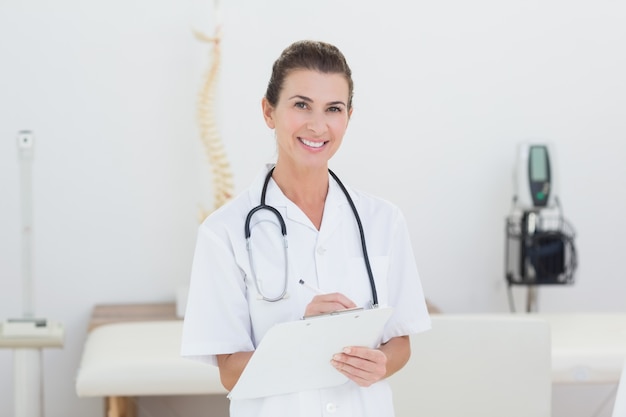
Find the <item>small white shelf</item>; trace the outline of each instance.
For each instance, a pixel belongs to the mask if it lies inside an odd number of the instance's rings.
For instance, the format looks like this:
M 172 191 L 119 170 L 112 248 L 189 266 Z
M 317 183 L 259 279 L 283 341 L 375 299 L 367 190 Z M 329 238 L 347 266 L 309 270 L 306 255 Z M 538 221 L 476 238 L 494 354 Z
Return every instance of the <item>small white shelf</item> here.
M 44 325 L 35 321 L 21 321 L 3 320 L 0 324 L 0 348 L 12 348 L 16 349 L 23 348 L 58 348 L 63 347 L 64 339 L 64 328 L 62 323 L 45 320 Z

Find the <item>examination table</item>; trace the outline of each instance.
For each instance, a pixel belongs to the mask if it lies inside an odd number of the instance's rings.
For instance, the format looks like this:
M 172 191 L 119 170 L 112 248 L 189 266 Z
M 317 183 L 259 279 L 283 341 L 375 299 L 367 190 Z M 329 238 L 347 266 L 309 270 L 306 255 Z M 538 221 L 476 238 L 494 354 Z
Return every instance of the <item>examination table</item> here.
M 182 321 L 176 317 L 175 304 L 167 304 L 107 305 L 95 306 L 76 379 L 76 392 L 79 397 L 100 397 L 104 399 L 106 417 L 137 417 L 134 397 L 145 396 L 208 394 L 227 395 L 221 384 L 217 368 L 197 361 L 179 357 L 182 329 Z M 550 357 L 546 366 L 550 383 L 618 383 L 626 355 L 626 313 L 601 313 L 573 314 L 541 314 L 439 315 L 433 315 L 433 329 L 441 328 L 455 335 L 454 322 L 461 326 L 468 317 L 475 320 L 491 319 L 515 321 L 525 317 L 547 324 L 549 339 L 546 346 Z M 465 361 L 475 360 L 472 356 L 481 352 L 470 352 L 461 345 L 454 350 L 455 355 L 468 355 Z M 420 361 L 426 353 L 420 345 L 420 334 L 411 338 L 416 352 L 419 348 Z M 409 368 L 396 380 L 402 379 L 405 386 L 412 385 Z M 446 337 L 433 332 L 432 339 L 445 343 Z M 493 332 L 496 327 L 480 326 L 486 332 Z M 541 400 L 549 399 L 549 392 L 542 391 Z M 465 362 L 457 357 L 454 362 L 458 364 Z M 527 417 L 545 417 L 542 413 Z M 536 358 L 539 364 L 544 363 L 542 358 Z M 430 349 L 437 354 L 434 344 Z M 437 372 L 437 368 L 430 368 L 432 372 Z M 515 356 L 505 360 L 514 361 Z M 547 343 L 543 338 L 538 342 Z M 405 417 L 400 412 L 397 417 Z M 515 337 L 507 333 L 508 338 Z
M 76 392 L 79 397 L 103 397 L 106 417 L 137 417 L 136 397 L 147 396 L 208 394 L 227 395 L 226 390 L 222 387 L 216 367 L 180 356 L 180 345 L 182 333 L 182 322 L 176 315 L 174 304 L 139 304 L 135 305 L 99 305 L 94 308 L 76 379 Z

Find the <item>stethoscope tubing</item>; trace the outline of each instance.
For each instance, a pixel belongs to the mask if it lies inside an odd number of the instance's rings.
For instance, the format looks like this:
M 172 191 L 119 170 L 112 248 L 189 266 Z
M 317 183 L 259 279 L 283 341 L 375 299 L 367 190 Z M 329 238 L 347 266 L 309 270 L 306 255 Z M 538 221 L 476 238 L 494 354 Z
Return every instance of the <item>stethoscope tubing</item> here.
M 279 211 L 275 208 L 266 204 L 265 203 L 267 188 L 275 167 L 272 167 L 265 178 L 259 205 L 250 210 L 246 217 L 244 227 L 244 231 L 249 260 L 254 284 L 258 293 L 263 300 L 270 302 L 278 301 L 285 297 L 288 283 L 287 240 L 287 234 L 285 221 Z M 283 290 L 279 296 L 275 297 L 267 297 L 261 290 L 256 277 L 255 270 L 250 242 L 251 232 L 250 226 L 251 220 L 254 214 L 262 210 L 270 210 L 275 216 L 279 222 L 284 242 L 285 268 L 285 276 Z M 367 250 L 364 232 L 361 220 L 355 205 L 347 190 L 336 174 L 329 169 L 328 172 L 338 184 L 345 196 L 353 212 L 359 231 L 364 261 L 368 276 L 372 294 L 372 303 L 374 307 L 378 307 L 378 299 L 376 286 Z
M 364 259 L 365 264 L 369 279 L 372 293 L 372 300 L 374 308 L 378 306 L 378 299 L 376 287 L 369 259 L 362 223 L 355 205 L 346 188 L 333 171 L 329 169 L 329 173 L 335 180 L 342 190 L 346 197 L 348 202 L 350 205 L 355 217 L 359 231 Z

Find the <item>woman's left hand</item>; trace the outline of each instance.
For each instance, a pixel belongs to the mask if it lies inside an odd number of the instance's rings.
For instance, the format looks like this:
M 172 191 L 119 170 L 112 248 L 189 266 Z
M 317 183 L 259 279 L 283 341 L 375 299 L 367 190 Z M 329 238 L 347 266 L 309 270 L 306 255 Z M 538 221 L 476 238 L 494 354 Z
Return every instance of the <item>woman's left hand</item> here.
M 362 387 L 368 387 L 386 376 L 387 372 L 387 355 L 382 351 L 378 349 L 372 349 L 365 347 L 356 347 L 352 346 L 346 348 L 340 353 L 335 354 L 330 362 L 337 370 Z

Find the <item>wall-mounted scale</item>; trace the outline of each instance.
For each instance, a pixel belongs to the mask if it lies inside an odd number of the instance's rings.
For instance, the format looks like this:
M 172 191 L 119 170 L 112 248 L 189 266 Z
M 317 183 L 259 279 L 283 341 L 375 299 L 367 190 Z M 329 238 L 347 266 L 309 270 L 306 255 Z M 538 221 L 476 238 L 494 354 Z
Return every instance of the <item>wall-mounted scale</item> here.
M 514 176 L 515 190 L 512 210 L 506 221 L 506 247 L 505 251 L 506 279 L 509 285 L 509 294 L 512 311 L 514 310 L 511 292 L 511 285 L 524 285 L 528 287 L 527 311 L 536 311 L 537 285 L 573 284 L 577 264 L 577 256 L 574 244 L 574 233 L 570 224 L 564 219 L 558 196 L 558 183 L 555 154 L 551 145 L 547 143 L 532 143 L 526 142 L 519 145 L 517 151 L 517 159 Z
M 64 336 L 64 327 L 59 323 L 35 316 L 33 288 L 33 272 L 32 252 L 33 230 L 32 166 L 34 150 L 34 134 L 29 131 L 20 131 L 17 136 L 17 146 L 20 165 L 22 256 L 21 272 L 22 282 L 22 313 L 20 317 L 6 319 L 0 322 L 0 348 L 8 348 L 14 351 L 14 417 L 44 417 L 43 382 L 43 348 L 59 348 L 63 346 Z

